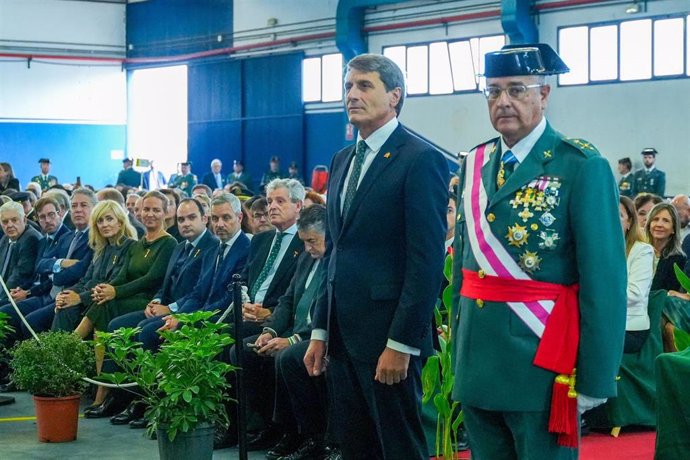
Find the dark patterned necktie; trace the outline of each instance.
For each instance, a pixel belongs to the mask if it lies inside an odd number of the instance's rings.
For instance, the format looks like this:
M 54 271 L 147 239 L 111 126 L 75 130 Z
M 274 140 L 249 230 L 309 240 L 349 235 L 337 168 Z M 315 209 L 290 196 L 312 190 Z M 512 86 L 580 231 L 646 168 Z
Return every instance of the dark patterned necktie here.
M 367 148 L 366 141 L 360 140 L 357 145 L 353 168 L 348 182 L 347 189 L 344 201 L 342 216 L 345 217 L 352 203 L 358 186 Z
M 254 301 L 257 292 L 268 276 L 278 256 L 281 246 L 282 240 L 285 234 L 281 232 L 279 232 L 276 237 L 275 242 L 257 279 L 253 285 L 249 294 L 250 298 Z

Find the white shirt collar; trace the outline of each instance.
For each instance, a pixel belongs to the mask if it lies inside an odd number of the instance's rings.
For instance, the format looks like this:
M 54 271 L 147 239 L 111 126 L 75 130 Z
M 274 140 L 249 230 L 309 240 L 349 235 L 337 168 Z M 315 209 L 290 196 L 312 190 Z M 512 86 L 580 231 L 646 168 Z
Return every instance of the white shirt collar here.
M 538 125 L 525 137 L 518 142 L 511 148 L 507 146 L 502 136 L 501 139 L 501 152 L 504 153 L 509 150 L 510 150 L 517 159 L 519 163 L 522 163 L 544 132 L 546 128 L 546 120 L 543 116 Z
M 655 168 L 655 165 L 650 166 L 652 167 L 646 168 L 646 167 L 644 168 L 647 173 L 648 173 L 652 172 Z
M 207 229 L 204 229 L 204 230 L 197 238 L 192 241 L 191 242 L 192 245 L 195 249 L 196 247 L 202 238 L 203 238 L 207 231 Z
M 372 133 L 365 141 L 369 149 L 374 152 L 377 153 L 383 145 L 388 139 L 398 126 L 399 124 L 397 117 L 394 117 L 381 127 Z M 358 133 L 357 142 L 363 140 L 360 133 Z

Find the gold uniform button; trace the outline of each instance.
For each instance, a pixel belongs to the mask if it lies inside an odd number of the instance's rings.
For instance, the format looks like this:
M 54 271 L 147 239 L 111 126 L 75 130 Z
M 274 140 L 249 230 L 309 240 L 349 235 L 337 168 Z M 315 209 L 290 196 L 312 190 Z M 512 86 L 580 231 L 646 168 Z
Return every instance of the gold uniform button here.
M 478 307 L 479 308 L 483 308 L 484 306 L 484 301 L 481 299 L 476 299 L 476 304 Z
M 486 275 L 484 271 L 485 270 L 479 270 L 478 273 L 478 277 L 481 279 L 483 279 Z
M 495 218 L 495 215 L 493 213 L 489 213 L 487 216 L 487 219 L 489 223 L 494 222 Z

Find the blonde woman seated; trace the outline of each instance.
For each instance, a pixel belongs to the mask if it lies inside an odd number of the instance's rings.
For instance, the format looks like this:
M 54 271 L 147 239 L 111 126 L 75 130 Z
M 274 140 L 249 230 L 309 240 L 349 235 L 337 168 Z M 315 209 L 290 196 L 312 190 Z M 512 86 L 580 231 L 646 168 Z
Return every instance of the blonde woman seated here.
M 84 339 L 96 330 L 106 331 L 109 322 L 116 317 L 129 313 L 143 310 L 160 287 L 166 271 L 169 260 L 177 242 L 165 229 L 165 220 L 168 203 L 166 196 L 157 191 L 150 191 L 144 196 L 142 204 L 142 217 L 146 232 L 142 238 L 130 246 L 124 264 L 117 277 L 109 283 L 99 284 L 93 288 L 92 298 L 94 302 L 86 312 L 85 316 L 74 331 Z M 91 418 L 103 417 L 111 415 L 118 411 L 112 398 L 106 399 L 107 390 L 100 386 L 93 405 L 84 411 L 85 416 Z M 97 367 L 103 363 L 103 351 L 97 347 Z
M 648 300 L 651 286 L 654 275 L 654 251 L 652 246 L 644 242 L 643 238 L 637 223 L 637 218 L 633 201 L 625 196 L 621 196 L 619 204 L 620 218 L 626 244 L 627 271 L 628 275 L 627 292 L 627 314 L 624 353 L 636 353 L 641 349 L 650 332 L 650 320 L 648 314 Z
M 55 315 L 52 325 L 53 330 L 73 331 L 78 324 L 84 311 L 92 305 L 91 290 L 98 284 L 107 282 L 118 275 L 130 245 L 136 241 L 136 231 L 130 223 L 124 210 L 119 204 L 111 200 L 106 200 L 98 203 L 92 211 L 89 224 L 89 245 L 94 249 L 94 256 L 85 276 L 76 284 L 58 293 L 55 303 Z

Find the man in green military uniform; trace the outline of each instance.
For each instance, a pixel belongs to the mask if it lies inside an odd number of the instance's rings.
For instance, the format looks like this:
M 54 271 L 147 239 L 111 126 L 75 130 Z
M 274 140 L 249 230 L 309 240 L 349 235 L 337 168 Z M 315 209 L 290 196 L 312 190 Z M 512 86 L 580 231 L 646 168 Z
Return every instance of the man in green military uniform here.
M 656 156 L 659 152 L 654 148 L 646 148 L 641 151 L 644 167 L 636 171 L 633 178 L 633 187 L 634 195 L 644 192 L 652 193 L 664 198 L 665 190 L 665 173 L 656 168 L 655 164 Z
M 39 184 L 42 191 L 44 191 L 53 186 L 58 184 L 58 179 L 54 176 L 50 174 L 50 170 L 51 164 L 50 159 L 46 158 L 41 158 L 38 162 L 40 165 L 41 170 L 41 174 L 32 177 L 30 182 L 35 182 Z
M 624 196 L 633 197 L 633 184 L 632 163 L 629 157 L 626 157 L 618 160 L 618 171 L 621 177 L 618 183 L 619 195 Z
M 579 440 L 579 414 L 616 395 L 616 378 L 622 354 L 626 312 L 626 265 L 615 180 L 609 164 L 589 142 L 565 137 L 553 129 L 543 116 L 551 90 L 544 77 L 569 70 L 548 44 L 507 46 L 485 56 L 486 94 L 491 122 L 501 136 L 478 146 L 466 158 L 461 172 L 454 251 L 454 284 L 460 291 L 455 299 L 456 383 L 453 396 L 462 403 L 473 459 L 575 459 Z
M 123 161 L 123 169 L 119 172 L 116 184 L 119 185 L 125 185 L 131 187 L 139 187 L 141 184 L 141 174 L 132 168 L 133 163 L 131 158 L 124 158 Z
M 192 190 L 194 186 L 198 183 L 197 176 L 191 173 L 191 169 L 192 163 L 189 161 L 180 163 L 180 174 L 176 176 L 176 177 L 172 185 L 173 188 L 178 188 L 182 190 L 190 197 L 192 196 Z

